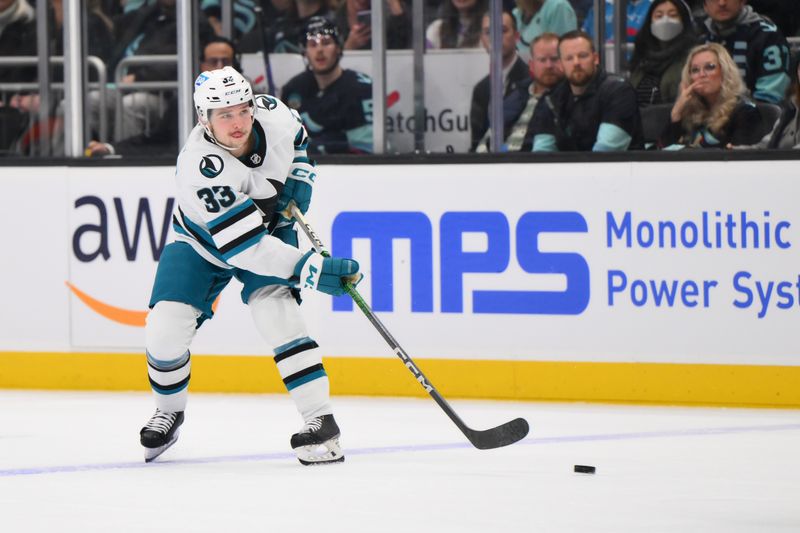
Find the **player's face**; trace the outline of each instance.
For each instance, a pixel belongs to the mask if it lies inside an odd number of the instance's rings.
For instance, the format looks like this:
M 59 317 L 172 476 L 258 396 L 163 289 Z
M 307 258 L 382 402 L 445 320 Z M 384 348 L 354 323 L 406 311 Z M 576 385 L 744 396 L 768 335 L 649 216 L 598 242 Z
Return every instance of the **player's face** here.
M 251 109 L 248 102 L 229 107 L 211 110 L 209 124 L 214 135 L 218 142 L 226 146 L 234 149 L 234 152 L 245 149 L 249 140 L 253 121 Z
M 339 59 L 339 47 L 334 37 L 327 35 L 319 35 L 314 38 L 308 39 L 306 43 L 306 54 L 309 65 L 313 73 L 328 73 L 335 67 Z
M 532 48 L 532 56 L 529 64 L 529 68 L 532 78 L 541 86 L 548 88 L 553 86 L 564 77 L 564 72 L 558 56 L 558 40 L 554 39 L 543 39 L 536 42 Z
M 716 22 L 727 22 L 733 20 L 738 16 L 744 5 L 745 0 L 704 0 L 704 7 L 707 14 Z
M 706 97 L 718 94 L 721 90 L 722 80 L 722 74 L 717 55 L 709 51 L 705 51 L 696 54 L 692 59 L 690 65 L 690 78 L 693 83 L 698 82 L 694 92 L 702 96 Z
M 572 86 L 581 87 L 586 86 L 594 76 L 599 59 L 598 55 L 592 51 L 591 44 L 585 38 L 575 38 L 562 41 L 559 47 L 560 60 L 566 77 Z

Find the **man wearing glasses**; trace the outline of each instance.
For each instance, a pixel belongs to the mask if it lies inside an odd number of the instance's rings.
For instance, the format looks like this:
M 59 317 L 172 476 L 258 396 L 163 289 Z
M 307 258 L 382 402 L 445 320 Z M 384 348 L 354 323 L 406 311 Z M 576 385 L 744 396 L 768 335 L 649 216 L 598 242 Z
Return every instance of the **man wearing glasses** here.
M 755 12 L 751 6 L 746 5 L 746 0 L 704 0 L 704 8 L 708 17 L 701 28 L 705 33 L 705 42 L 715 42 L 723 45 L 731 56 L 739 69 L 747 87 L 755 100 L 778 104 L 783 101 L 789 82 L 789 49 L 787 41 L 776 25 L 771 21 Z

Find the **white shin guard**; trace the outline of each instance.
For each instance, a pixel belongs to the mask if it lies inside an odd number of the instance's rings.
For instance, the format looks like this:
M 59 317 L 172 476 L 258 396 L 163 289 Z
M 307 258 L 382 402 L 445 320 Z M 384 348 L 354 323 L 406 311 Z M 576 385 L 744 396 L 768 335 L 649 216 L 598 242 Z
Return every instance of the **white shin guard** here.
M 332 413 L 330 402 L 329 381 L 322 365 L 321 353 L 315 342 L 309 338 L 299 307 L 287 287 L 279 286 L 269 286 L 256 291 L 248 302 L 257 330 L 275 351 L 275 360 L 280 374 L 304 421 L 314 417 Z
M 187 403 L 191 364 L 189 347 L 196 332 L 197 320 L 201 312 L 186 304 L 169 301 L 162 301 L 157 303 L 148 315 L 146 325 L 146 340 L 148 373 L 157 408 L 167 412 L 184 411 Z

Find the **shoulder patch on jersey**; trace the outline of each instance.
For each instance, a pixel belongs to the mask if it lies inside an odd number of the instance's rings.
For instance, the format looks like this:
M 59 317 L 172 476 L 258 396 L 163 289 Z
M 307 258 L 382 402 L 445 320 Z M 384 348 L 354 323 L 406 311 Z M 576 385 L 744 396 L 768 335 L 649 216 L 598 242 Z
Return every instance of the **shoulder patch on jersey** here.
M 269 96 L 264 95 L 260 95 L 256 97 L 256 102 L 258 106 L 268 111 L 275 109 L 279 105 L 276 99 Z
M 199 167 L 200 173 L 207 178 L 214 178 L 222 172 L 224 165 L 223 160 L 219 155 L 213 154 L 208 154 L 202 157 Z

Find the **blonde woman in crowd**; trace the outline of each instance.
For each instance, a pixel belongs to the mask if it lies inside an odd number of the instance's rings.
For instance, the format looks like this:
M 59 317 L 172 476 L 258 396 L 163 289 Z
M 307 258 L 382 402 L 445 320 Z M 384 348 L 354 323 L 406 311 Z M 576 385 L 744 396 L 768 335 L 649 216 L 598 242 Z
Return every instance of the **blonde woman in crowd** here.
M 659 139 L 659 147 L 677 148 L 677 146 L 701 148 L 725 148 L 732 145 L 751 144 L 757 143 L 763 134 L 760 114 L 754 103 L 747 96 L 745 87 L 737 67 L 724 47 L 714 42 L 695 47 L 690 51 L 682 72 L 680 92 L 671 111 L 670 121 Z

